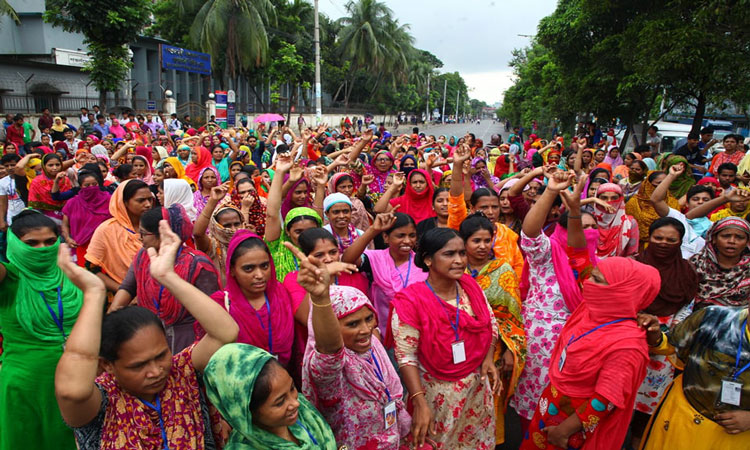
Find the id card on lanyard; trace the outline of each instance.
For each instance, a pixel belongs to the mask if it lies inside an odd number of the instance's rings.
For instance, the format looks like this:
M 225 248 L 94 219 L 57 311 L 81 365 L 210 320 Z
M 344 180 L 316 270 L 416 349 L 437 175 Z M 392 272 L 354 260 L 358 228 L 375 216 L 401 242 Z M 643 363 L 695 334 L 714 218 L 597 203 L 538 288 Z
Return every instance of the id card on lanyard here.
M 389 390 L 387 386 L 385 386 L 385 392 L 388 400 L 386 404 L 383 408 L 383 413 L 385 429 L 389 429 L 396 424 L 397 418 L 397 413 L 396 402 L 391 398 Z M 374 370 L 377 378 L 385 385 L 383 373 L 378 360 L 371 348 L 370 352 Z
M 743 341 L 747 332 L 747 318 L 742 322 L 741 333 L 736 354 L 735 367 L 731 376 L 722 379 L 722 384 L 720 396 L 720 402 L 724 404 L 740 407 L 743 383 L 738 381 L 738 376 L 750 368 L 750 362 L 740 368 L 740 361 Z
M 571 336 L 568 342 L 563 349 L 560 355 L 558 366 L 558 370 L 562 372 L 566 361 L 567 355 L 567 348 L 572 344 L 576 342 L 586 336 L 600 329 L 609 325 L 621 322 L 627 320 L 636 320 L 631 318 L 622 318 L 605 323 L 599 325 L 577 337 L 575 335 Z
M 64 312 L 61 294 L 61 286 L 58 286 L 56 290 L 57 292 L 57 307 L 58 313 L 56 314 L 49 304 L 46 301 L 45 294 L 41 291 L 39 291 L 39 295 L 40 295 L 48 311 L 56 325 L 60 331 L 62 335 L 62 348 L 64 352 L 67 339 L 67 336 L 64 329 Z
M 464 341 L 460 339 L 459 333 L 460 319 L 460 292 L 458 282 L 456 285 L 456 308 L 455 323 L 453 320 L 450 313 L 445 305 L 446 302 L 438 296 L 432 287 L 429 282 L 425 281 L 426 285 L 429 287 L 436 299 L 444 309 L 448 315 L 448 319 L 455 336 L 455 340 L 451 345 L 453 361 L 454 364 L 459 364 L 465 362 L 466 360 Z

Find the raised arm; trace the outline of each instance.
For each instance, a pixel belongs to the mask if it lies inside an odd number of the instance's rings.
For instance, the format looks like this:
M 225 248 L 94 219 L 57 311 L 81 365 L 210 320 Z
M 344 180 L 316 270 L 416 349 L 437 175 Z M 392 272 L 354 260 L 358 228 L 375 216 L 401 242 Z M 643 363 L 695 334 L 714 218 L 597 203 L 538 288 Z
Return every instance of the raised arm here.
M 216 186 L 211 189 L 210 195 L 205 206 L 196 220 L 194 225 L 193 234 L 197 249 L 204 252 L 208 252 L 210 248 L 210 238 L 205 234 L 208 228 L 212 217 L 216 208 L 219 203 L 226 195 L 229 189 L 229 181 L 219 186 Z
M 470 150 L 468 146 L 462 145 L 455 149 L 453 160 L 453 167 L 451 179 L 450 196 L 457 197 L 464 194 L 464 175 L 463 168 L 464 164 L 470 157 Z
M 42 158 L 38 153 L 29 153 L 22 158 L 15 166 L 14 173 L 19 176 L 25 176 L 25 169 L 29 161 L 33 158 Z
M 544 167 L 538 167 L 525 174 L 522 178 L 509 189 L 508 194 L 511 197 L 521 195 L 526 185 L 536 178 L 544 174 Z
M 574 170 L 577 175 L 581 174 L 582 166 L 582 154 L 585 147 L 585 142 L 586 142 L 585 138 L 580 138 L 584 143 L 576 143 L 577 147 L 576 156 L 574 166 Z
M 661 218 L 667 216 L 670 208 L 667 203 L 666 200 L 668 193 L 668 188 L 675 179 L 684 172 L 684 167 L 678 164 L 671 167 L 670 168 L 666 176 L 653 192 L 650 198 L 655 210 Z
M 98 373 L 102 321 L 106 298 L 106 290 L 104 284 L 97 276 L 73 263 L 70 256 L 70 247 L 61 243 L 58 255 L 58 265 L 68 279 L 76 285 L 83 293 L 83 303 L 57 366 L 55 374 L 55 393 L 60 411 L 66 424 L 72 427 L 79 427 L 90 423 L 98 414 L 101 403 L 101 393 L 94 383 Z
M 129 148 L 133 148 L 135 144 L 129 143 L 125 143 L 121 148 L 114 152 L 110 159 L 112 161 L 116 161 L 118 160 L 126 154 Z
M 312 305 L 312 322 L 317 351 L 323 354 L 335 354 L 343 348 L 344 344 L 338 320 L 332 306 L 329 291 L 331 275 L 325 264 L 313 257 L 306 256 L 289 242 L 283 243 L 296 257 L 299 263 L 299 269 L 297 281 L 309 294 Z
M 362 135 L 361 139 L 352 146 L 350 150 L 348 162 L 351 163 L 357 160 L 359 156 L 365 147 L 369 145 L 373 137 L 373 132 L 371 129 L 367 129 Z
M 728 202 L 743 202 L 750 199 L 750 192 L 743 189 L 728 189 L 723 192 L 723 194 L 690 210 L 686 214 L 686 218 L 691 219 L 707 216 L 712 211 Z
M 389 212 L 392 208 L 389 201 L 398 194 L 405 183 L 405 175 L 401 172 L 396 172 L 393 177 L 393 182 L 383 195 L 378 200 L 373 210 L 377 213 Z
M 573 176 L 573 172 L 564 172 L 560 171 L 551 174 L 548 180 L 548 184 L 542 195 L 530 209 L 523 222 L 522 229 L 524 234 L 530 238 L 535 238 L 539 236 L 541 232 L 549 212 L 555 199 L 561 191 L 569 187 Z
M 396 216 L 392 212 L 378 214 L 372 224 L 363 234 L 356 238 L 352 244 L 345 251 L 342 257 L 342 262 L 359 265 L 361 255 L 365 250 L 371 241 L 379 234 L 390 229 L 396 221 Z M 394 210 L 399 207 L 397 206 Z
M 581 200 L 581 195 L 586 183 L 587 175 L 583 175 L 578 181 L 577 185 L 572 193 L 567 189 L 560 191 L 568 209 L 567 236 L 567 243 L 569 247 L 578 248 L 586 248 L 586 238 L 583 229 L 582 223 Z
M 150 273 L 152 277 L 169 291 L 196 320 L 206 332 L 205 336 L 196 344 L 192 352 L 192 364 L 196 371 L 202 372 L 211 357 L 221 346 L 236 341 L 239 329 L 237 323 L 221 305 L 214 301 L 199 289 L 180 277 L 174 270 L 174 264 L 177 253 L 182 244 L 179 238 L 171 229 L 167 221 L 161 220 L 159 226 L 159 231 L 161 238 L 159 251 L 153 248 L 148 249 L 150 261 Z
M 279 154 L 276 159 L 276 171 L 269 190 L 268 196 L 265 233 L 264 239 L 268 242 L 276 241 L 281 236 L 281 220 L 280 216 L 281 202 L 281 192 L 284 175 L 287 174 L 292 167 L 293 161 L 291 155 L 287 154 Z
M 316 185 L 312 208 L 322 217 L 324 217 L 324 210 L 323 212 L 324 201 L 326 194 L 326 186 L 328 179 L 328 173 L 325 167 L 319 166 L 314 168 L 313 179 Z

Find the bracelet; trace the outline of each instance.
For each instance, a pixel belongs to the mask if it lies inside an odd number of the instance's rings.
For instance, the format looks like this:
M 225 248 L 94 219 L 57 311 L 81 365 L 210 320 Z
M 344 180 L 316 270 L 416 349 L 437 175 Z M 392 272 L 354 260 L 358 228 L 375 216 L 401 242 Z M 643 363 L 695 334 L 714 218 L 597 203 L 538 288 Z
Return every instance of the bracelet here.
M 568 219 L 582 219 L 582 215 L 578 215 L 572 216 L 574 215 L 568 215 Z
M 326 307 L 331 305 L 332 304 L 330 300 L 328 303 L 321 304 L 318 304 L 314 302 L 311 300 L 312 305 L 315 307 Z
M 421 390 L 413 394 L 409 397 L 409 401 L 411 401 L 416 397 L 420 395 L 426 395 L 426 392 L 423 390 Z

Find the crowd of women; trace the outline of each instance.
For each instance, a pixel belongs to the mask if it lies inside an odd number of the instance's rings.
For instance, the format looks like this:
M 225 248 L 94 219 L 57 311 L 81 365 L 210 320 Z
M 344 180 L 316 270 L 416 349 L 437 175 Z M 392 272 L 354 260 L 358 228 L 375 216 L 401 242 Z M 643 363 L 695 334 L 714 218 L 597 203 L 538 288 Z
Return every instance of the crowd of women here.
M 8 256 L 0 266 L 0 330 L 3 334 L 0 385 L 0 449 L 492 449 L 504 442 L 508 407 L 521 417 L 522 449 L 745 448 L 750 446 L 749 208 L 750 160 L 717 165 L 717 173 L 698 178 L 684 156 L 650 153 L 648 146 L 624 155 L 606 140 L 596 144 L 585 138 L 521 141 L 513 134 L 505 145 L 497 135 L 488 146 L 473 136 L 392 135 L 387 131 L 320 128 L 295 133 L 287 127 L 223 130 L 214 126 L 165 131 L 115 125 L 107 135 L 90 134 L 72 151 L 63 140 L 29 149 L 23 158 L 5 146 L 0 202 Z

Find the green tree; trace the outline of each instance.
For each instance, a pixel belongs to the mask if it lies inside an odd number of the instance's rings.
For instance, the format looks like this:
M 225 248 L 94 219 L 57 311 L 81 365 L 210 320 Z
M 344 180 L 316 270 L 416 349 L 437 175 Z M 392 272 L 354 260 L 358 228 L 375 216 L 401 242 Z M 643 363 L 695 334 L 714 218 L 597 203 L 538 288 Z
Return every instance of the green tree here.
M 287 123 L 290 123 L 292 105 L 296 102 L 297 87 L 301 86 L 306 89 L 310 87 L 309 77 L 314 68 L 310 63 L 305 63 L 301 55 L 298 54 L 294 45 L 288 43 L 283 45 L 274 57 L 269 69 L 269 75 L 273 81 L 272 86 L 272 99 L 275 95 L 278 102 L 279 91 L 282 83 L 288 83 L 290 88 L 290 97 L 288 102 L 287 117 Z
M 133 42 L 150 19 L 151 4 L 150 0 L 124 0 L 113 3 L 93 2 L 82 0 L 47 0 L 44 20 L 71 32 L 82 33 L 92 59 L 83 69 L 88 72 L 100 95 L 100 105 L 106 106 L 106 92 L 119 90 L 121 84 L 125 79 L 131 64 L 128 58 L 128 44 Z
M 0 0 L 0 16 L 8 16 L 17 24 L 15 25 L 20 25 L 20 19 L 15 10 L 8 2 L 7 0 Z

